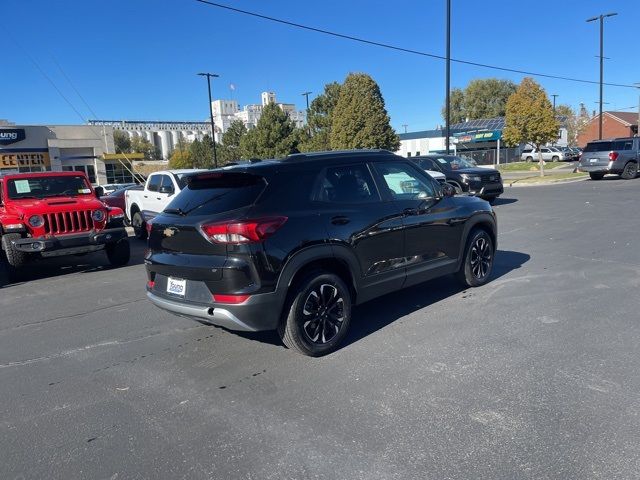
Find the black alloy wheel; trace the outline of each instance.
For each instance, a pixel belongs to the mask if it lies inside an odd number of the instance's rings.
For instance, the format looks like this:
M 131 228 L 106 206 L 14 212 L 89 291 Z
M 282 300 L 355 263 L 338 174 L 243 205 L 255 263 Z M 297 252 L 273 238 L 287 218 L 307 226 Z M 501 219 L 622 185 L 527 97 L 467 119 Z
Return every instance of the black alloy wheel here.
M 349 289 L 339 276 L 332 273 L 317 271 L 309 274 L 301 281 L 297 283 L 297 288 L 292 293 L 289 306 L 284 312 L 286 316 L 281 323 L 278 330 L 284 344 L 288 347 L 306 355 L 315 357 L 324 355 L 336 349 L 346 334 L 349 326 L 351 314 L 351 294 Z
M 460 281 L 465 285 L 471 287 L 475 287 L 483 285 L 488 281 L 492 270 L 494 259 L 494 249 L 493 242 L 489 234 L 483 230 L 476 229 L 472 231 L 467 242 L 463 262 L 457 274 Z

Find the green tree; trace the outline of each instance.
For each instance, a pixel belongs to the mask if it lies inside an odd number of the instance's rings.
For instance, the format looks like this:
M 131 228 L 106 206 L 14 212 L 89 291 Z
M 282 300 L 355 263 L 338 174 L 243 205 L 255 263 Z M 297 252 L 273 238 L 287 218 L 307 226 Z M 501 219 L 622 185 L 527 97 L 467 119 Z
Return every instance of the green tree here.
M 378 148 L 394 151 L 398 150 L 400 144 L 399 137 L 390 125 L 390 119 L 385 108 L 385 104 L 378 85 L 369 75 L 360 73 L 350 73 L 341 88 L 338 101 L 333 111 L 330 138 L 331 149 Z
M 263 109 L 262 114 L 255 128 L 251 129 L 242 137 L 240 142 L 242 155 L 246 158 L 280 158 L 297 151 L 296 139 L 293 134 L 295 130 L 295 126 L 286 113 L 275 104 L 268 104 Z
M 471 120 L 476 119 L 499 117 L 505 115 L 507 99 L 516 91 L 517 85 L 509 80 L 490 78 L 485 79 L 476 79 L 471 81 L 464 90 L 454 89 L 451 92 L 451 123 L 458 123 L 463 122 L 467 119 Z M 445 106 L 442 107 L 442 116 L 446 121 L 445 114 Z
M 242 138 L 246 135 L 247 130 L 243 122 L 239 120 L 235 120 L 229 127 L 222 137 L 222 145 L 220 146 L 218 158 L 221 165 L 223 165 L 233 161 L 236 161 L 242 158 L 241 145 Z
M 510 96 L 506 108 L 505 126 L 502 136 L 507 145 L 515 146 L 524 143 L 528 143 L 534 146 L 539 152 L 540 175 L 544 177 L 544 164 L 542 160 L 541 147 L 557 138 L 559 127 L 559 123 L 555 117 L 552 106 L 544 89 L 531 78 L 527 77 L 522 80 L 515 93 Z
M 330 136 L 332 121 L 332 115 L 339 98 L 341 85 L 337 82 L 333 82 L 325 85 L 323 94 L 319 95 L 311 102 L 307 121 L 311 136 L 307 138 L 301 143 L 300 148 L 303 151 L 322 151 L 331 150 Z M 301 131 L 300 137 L 305 138 Z
M 213 168 L 214 164 L 213 157 L 213 143 L 210 136 L 207 134 L 203 136 L 202 140 L 195 139 L 189 146 L 189 151 L 193 168 Z
M 131 141 L 131 153 L 140 153 L 144 154 L 145 160 L 152 160 L 160 158 L 160 153 L 159 149 L 145 138 L 138 136 L 134 136 Z
M 117 153 L 131 153 L 131 141 L 128 134 L 126 132 L 119 130 L 114 130 L 113 135 L 114 139 L 115 151 Z

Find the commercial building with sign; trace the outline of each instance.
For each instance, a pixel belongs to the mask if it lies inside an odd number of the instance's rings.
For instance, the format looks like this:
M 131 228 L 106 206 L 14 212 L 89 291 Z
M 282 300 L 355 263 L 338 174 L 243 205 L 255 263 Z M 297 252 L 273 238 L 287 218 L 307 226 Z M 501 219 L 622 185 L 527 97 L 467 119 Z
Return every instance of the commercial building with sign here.
M 502 132 L 504 128 L 504 116 L 495 118 L 474 120 L 452 125 L 450 129 L 450 152 L 471 158 L 481 165 L 491 165 L 519 161 L 523 145 L 516 148 L 506 148 L 502 140 Z M 401 143 L 400 149 L 395 153 L 407 157 L 445 152 L 445 138 L 443 128 L 432 130 L 405 133 L 399 135 Z M 567 128 L 561 127 L 556 145 L 563 146 L 567 145 Z
M 87 174 L 93 184 L 115 183 L 128 168 L 120 158 L 105 159 L 105 154 L 114 153 L 113 128 L 106 126 L 100 128 L 86 125 L 66 126 L 10 125 L 6 121 L 0 127 L 0 173 L 40 171 L 81 171 Z

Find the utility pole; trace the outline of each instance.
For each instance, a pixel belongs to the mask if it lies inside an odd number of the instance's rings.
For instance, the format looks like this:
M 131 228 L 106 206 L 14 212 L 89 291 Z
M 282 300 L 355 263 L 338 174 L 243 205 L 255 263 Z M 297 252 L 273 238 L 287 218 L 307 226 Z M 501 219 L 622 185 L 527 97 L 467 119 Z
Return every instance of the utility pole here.
M 560 96 L 557 94 L 553 94 L 551 95 L 553 98 L 553 111 L 555 115 L 556 107 L 556 97 Z
M 406 135 L 407 131 L 408 124 L 402 124 L 402 125 L 404 129 L 404 132 Z
M 599 95 L 599 139 L 602 139 L 603 121 L 603 75 L 604 55 L 603 46 L 604 24 L 604 18 L 615 16 L 618 13 L 608 13 L 606 14 L 602 14 L 598 16 L 587 19 L 586 22 L 591 22 L 599 20 L 599 27 L 600 34 L 599 38 L 600 42 L 600 52 L 599 56 L 600 64 Z
M 445 148 L 447 156 L 450 152 L 450 65 L 451 61 L 450 40 L 451 0 L 446 0 L 446 101 L 445 99 L 446 107 L 446 112 L 445 143 Z
M 634 83 L 634 87 L 635 85 L 639 90 L 639 95 L 638 114 L 638 123 L 636 131 L 636 136 L 639 137 L 640 137 L 640 83 Z
M 213 148 L 213 153 L 214 165 L 216 169 L 218 167 L 216 147 L 215 134 L 215 129 L 213 115 L 212 105 L 211 82 L 211 77 L 218 78 L 219 76 L 218 74 L 208 73 L 198 73 L 197 75 L 201 76 L 205 76 L 207 79 L 208 91 L 210 118 L 212 134 Z
M 309 136 L 311 136 L 311 127 L 309 123 L 309 95 L 313 92 L 307 91 L 301 94 L 306 97 L 306 111 L 308 130 Z

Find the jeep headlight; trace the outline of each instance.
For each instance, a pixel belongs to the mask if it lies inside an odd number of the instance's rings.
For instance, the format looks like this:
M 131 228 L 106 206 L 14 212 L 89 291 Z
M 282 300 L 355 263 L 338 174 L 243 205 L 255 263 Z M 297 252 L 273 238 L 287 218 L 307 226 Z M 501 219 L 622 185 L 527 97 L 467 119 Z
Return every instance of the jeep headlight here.
M 481 177 L 478 175 L 465 174 L 461 174 L 462 178 L 467 182 L 479 182 L 481 181 Z
M 92 214 L 92 219 L 96 222 L 100 222 L 104 221 L 105 217 L 105 215 L 104 211 L 100 210 L 95 210 Z
M 28 222 L 31 227 L 36 228 L 40 227 L 44 225 L 44 220 L 43 216 L 39 215 L 33 215 L 29 217 Z

